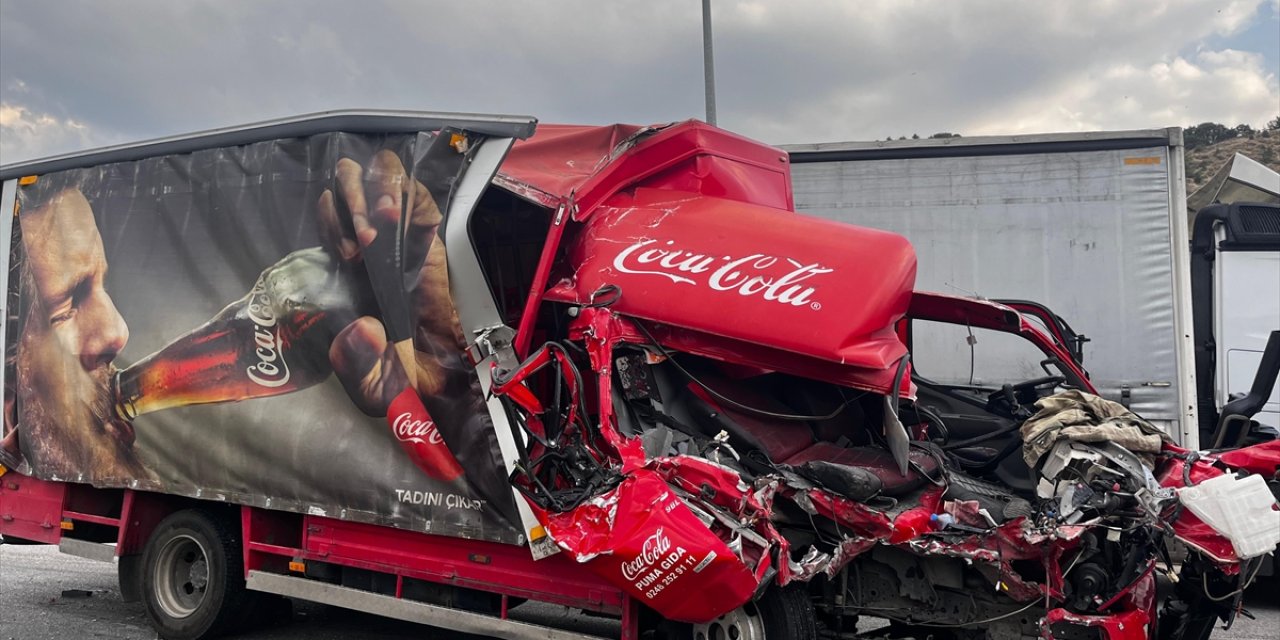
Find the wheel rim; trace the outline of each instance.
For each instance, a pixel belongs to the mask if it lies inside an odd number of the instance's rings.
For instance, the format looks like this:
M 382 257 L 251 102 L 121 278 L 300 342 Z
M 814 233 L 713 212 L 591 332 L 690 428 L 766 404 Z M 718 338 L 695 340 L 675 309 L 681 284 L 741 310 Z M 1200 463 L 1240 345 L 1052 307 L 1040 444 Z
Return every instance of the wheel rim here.
M 765 633 L 763 621 L 755 607 L 749 604 L 723 615 L 709 623 L 693 625 L 693 640 L 765 640 Z
M 179 535 L 166 543 L 159 553 L 155 578 L 157 602 L 165 614 L 173 618 L 184 618 L 193 614 L 200 606 L 204 600 L 209 581 L 209 564 L 206 551 L 199 541 L 188 535 Z

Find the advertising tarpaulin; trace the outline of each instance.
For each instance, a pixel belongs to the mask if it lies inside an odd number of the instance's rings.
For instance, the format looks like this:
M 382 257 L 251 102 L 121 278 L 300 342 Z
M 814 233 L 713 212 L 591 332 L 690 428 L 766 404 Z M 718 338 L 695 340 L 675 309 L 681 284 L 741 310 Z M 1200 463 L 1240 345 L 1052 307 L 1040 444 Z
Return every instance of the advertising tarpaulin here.
M 324 133 L 50 173 L 19 189 L 10 293 L 13 309 L 7 347 L 6 428 L 36 477 L 168 492 L 495 541 L 517 541 L 510 490 L 476 375 L 462 355 L 463 339 L 450 293 L 441 227 L 454 190 L 480 140 L 448 129 L 410 134 Z

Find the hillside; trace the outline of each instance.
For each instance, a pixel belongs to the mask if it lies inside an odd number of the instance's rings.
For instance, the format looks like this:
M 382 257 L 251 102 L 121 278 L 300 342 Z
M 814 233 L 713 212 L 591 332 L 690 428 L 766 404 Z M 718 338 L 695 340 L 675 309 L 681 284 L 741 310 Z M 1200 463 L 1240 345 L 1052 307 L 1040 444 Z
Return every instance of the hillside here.
M 1187 180 L 1187 194 L 1193 193 L 1213 176 L 1215 172 L 1237 152 L 1242 153 L 1250 158 L 1263 164 L 1276 171 L 1280 171 L 1280 130 L 1258 132 L 1253 138 L 1240 137 L 1223 140 L 1211 145 L 1186 150 L 1185 161 Z

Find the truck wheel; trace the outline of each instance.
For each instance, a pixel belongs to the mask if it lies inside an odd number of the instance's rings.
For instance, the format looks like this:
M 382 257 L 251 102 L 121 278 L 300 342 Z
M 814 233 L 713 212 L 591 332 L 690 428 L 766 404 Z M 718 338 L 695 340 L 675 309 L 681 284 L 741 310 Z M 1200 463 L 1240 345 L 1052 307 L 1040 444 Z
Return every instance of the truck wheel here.
M 803 587 L 793 585 L 785 588 L 771 587 L 759 601 L 746 604 L 710 622 L 702 624 L 688 624 L 666 623 L 655 636 L 664 640 L 816 640 L 818 635 L 814 611 L 807 592 Z
M 148 614 L 159 635 L 167 640 L 193 640 L 215 637 L 230 630 L 241 618 L 250 602 L 243 578 L 242 559 L 238 538 L 226 524 L 205 510 L 185 510 L 173 514 L 160 523 L 146 544 L 143 556 L 142 590 Z

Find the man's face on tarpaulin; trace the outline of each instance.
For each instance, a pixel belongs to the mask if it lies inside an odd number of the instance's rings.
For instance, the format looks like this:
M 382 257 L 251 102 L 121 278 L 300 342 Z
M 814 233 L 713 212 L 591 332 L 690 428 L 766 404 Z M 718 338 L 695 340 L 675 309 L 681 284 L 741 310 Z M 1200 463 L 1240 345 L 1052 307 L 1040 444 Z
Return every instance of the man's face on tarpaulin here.
M 139 477 L 144 474 L 132 450 L 132 430 L 112 419 L 111 377 L 113 373 L 112 361 L 128 340 L 128 329 L 104 287 L 107 268 L 105 253 L 89 202 L 78 190 L 68 188 L 30 209 L 22 209 L 20 219 L 25 251 L 23 293 L 26 309 L 17 355 L 18 391 L 22 440 L 37 472 L 65 477 L 81 475 L 101 480 Z

